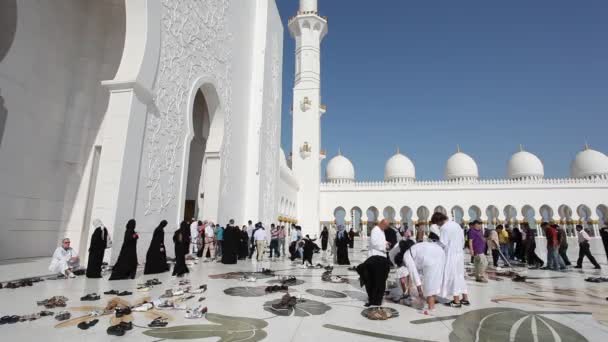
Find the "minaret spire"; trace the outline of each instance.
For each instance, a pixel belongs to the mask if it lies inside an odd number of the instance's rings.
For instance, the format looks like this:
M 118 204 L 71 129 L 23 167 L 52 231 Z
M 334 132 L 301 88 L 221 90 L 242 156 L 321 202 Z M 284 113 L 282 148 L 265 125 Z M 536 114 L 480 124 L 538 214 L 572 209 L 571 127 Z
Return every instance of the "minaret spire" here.
M 459 144 L 457 144 L 457 153 L 461 153 L 461 149 Z
M 519 144 L 519 151 L 522 152 L 524 151 L 523 144 Z

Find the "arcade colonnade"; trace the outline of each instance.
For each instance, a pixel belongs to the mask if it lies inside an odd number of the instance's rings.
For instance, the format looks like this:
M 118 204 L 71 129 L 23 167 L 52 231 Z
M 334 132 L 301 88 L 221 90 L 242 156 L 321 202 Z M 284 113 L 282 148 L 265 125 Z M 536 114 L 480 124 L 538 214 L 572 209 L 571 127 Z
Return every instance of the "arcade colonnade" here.
M 321 184 L 321 226 L 328 225 L 344 224 L 360 232 L 363 227 L 372 227 L 375 223 L 384 218 L 396 225 L 406 225 L 413 228 L 417 223 L 428 233 L 430 216 L 435 212 L 442 212 L 463 225 L 475 219 L 481 219 L 485 228 L 493 228 L 499 224 L 509 224 L 513 227 L 526 222 L 533 228 L 538 227 L 542 221 L 554 222 L 566 227 L 569 236 L 575 236 L 575 224 L 581 224 L 590 230 L 593 236 L 599 236 L 599 228 L 608 222 L 608 200 L 602 196 L 608 188 L 608 181 L 601 179 L 564 179 L 556 180 L 547 179 L 543 180 L 519 181 L 506 180 L 417 182 L 407 184 L 398 184 L 386 182 L 330 184 Z M 539 237 L 543 234 L 539 229 Z

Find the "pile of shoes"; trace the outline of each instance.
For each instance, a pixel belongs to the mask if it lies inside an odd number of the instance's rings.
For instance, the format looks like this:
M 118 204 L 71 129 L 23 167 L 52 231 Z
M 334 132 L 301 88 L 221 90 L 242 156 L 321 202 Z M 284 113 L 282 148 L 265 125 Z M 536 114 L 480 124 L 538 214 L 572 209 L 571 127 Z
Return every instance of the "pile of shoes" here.
M 333 271 L 333 266 L 327 265 L 329 266 L 325 266 L 324 269 L 327 271 Z
M 67 320 L 71 318 L 71 314 L 67 311 L 61 311 L 55 315 L 55 319 L 59 321 L 63 321 Z
M 85 322 L 81 322 L 76 326 L 82 330 L 86 330 L 96 325 L 99 321 L 98 319 L 94 319 L 88 322 L 84 321 Z
M 585 281 L 595 283 L 599 283 L 608 282 L 608 278 L 604 277 L 588 277 L 590 278 L 586 278 Z
M 133 327 L 131 322 L 119 322 L 121 323 L 108 327 L 106 331 L 108 335 L 119 336 L 124 336 L 126 332 L 127 331 L 132 330 Z
M 392 317 L 392 312 L 381 307 L 376 307 L 378 308 L 373 308 L 367 311 L 367 318 L 371 320 L 386 320 Z
M 266 287 L 265 292 L 267 293 L 271 293 L 283 291 L 288 291 L 288 286 L 282 285 L 274 285 Z
M 137 289 L 137 291 L 142 292 L 147 292 L 154 286 L 163 284 L 156 278 L 148 280 L 143 284 L 138 284 Z
M 343 278 L 340 276 L 336 276 L 332 275 L 332 271 L 326 271 L 322 274 L 321 279 L 326 282 L 337 283 L 347 283 L 348 281 L 348 279 Z
M 95 293 L 90 293 L 92 294 L 88 294 L 80 298 L 81 301 L 96 301 L 100 299 L 100 297 L 99 295 Z
M 21 280 L 12 282 L 8 282 L 4 287 L 8 289 L 14 289 L 22 287 L 26 287 L 33 286 L 34 281 L 31 279 L 25 279 Z
M 297 303 L 298 302 L 296 297 L 292 296 L 288 293 L 281 298 L 280 302 L 271 305 L 273 309 L 280 310 L 284 310 L 295 307 Z
M 203 307 L 202 305 L 192 309 L 187 309 L 185 316 L 185 318 L 190 319 L 196 319 L 204 317 L 208 310 L 207 307 Z
M 190 285 L 190 280 L 186 279 L 181 279 L 183 280 L 180 280 L 178 284 L 179 286 L 183 286 Z
M 168 325 L 167 318 L 157 317 L 152 322 L 148 324 L 148 327 L 155 328 L 164 327 Z
M 65 307 L 67 306 L 66 302 L 69 299 L 63 296 L 54 296 L 50 298 L 45 300 L 39 301 L 37 303 L 38 306 L 43 306 L 48 309 L 52 309 L 58 307 Z
M 170 298 L 174 297 L 181 296 L 185 293 L 184 290 L 180 289 L 167 289 L 164 294 L 159 297 L 162 298 Z
M 53 315 L 55 313 L 48 311 L 41 311 L 41 312 L 28 315 L 19 316 L 17 315 L 8 316 L 4 316 L 0 318 L 0 325 L 9 324 L 13 324 L 19 322 L 33 321 L 39 319 L 39 318 Z

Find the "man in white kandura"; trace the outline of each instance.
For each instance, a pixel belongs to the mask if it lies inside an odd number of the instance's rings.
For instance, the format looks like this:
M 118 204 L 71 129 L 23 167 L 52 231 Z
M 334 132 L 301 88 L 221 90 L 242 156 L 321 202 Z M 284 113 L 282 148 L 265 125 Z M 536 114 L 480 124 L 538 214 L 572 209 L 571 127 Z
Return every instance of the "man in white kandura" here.
M 428 310 L 423 310 L 423 314 L 431 315 L 434 309 L 436 300 L 435 296 L 439 295 L 441 291 L 445 261 L 445 253 L 442 247 L 438 244 L 434 242 L 423 242 L 415 244 L 412 240 L 405 240 L 402 245 L 403 257 L 403 264 L 407 269 L 414 285 L 416 286 L 419 296 L 422 300 L 426 300 L 428 306 Z
M 74 278 L 75 276 L 73 272 L 79 268 L 79 258 L 77 254 L 70 246 L 70 239 L 64 238 L 62 241 L 62 245 L 56 249 L 53 255 L 49 270 L 54 273 L 62 274 L 70 278 Z
M 443 246 L 445 253 L 445 264 L 441 297 L 454 299 L 446 305 L 459 309 L 462 305 L 469 305 L 467 285 L 465 280 L 464 257 L 464 231 L 458 223 L 449 220 L 445 214 L 437 212 L 431 218 L 431 224 L 437 224 L 440 228 L 440 235 L 439 244 Z

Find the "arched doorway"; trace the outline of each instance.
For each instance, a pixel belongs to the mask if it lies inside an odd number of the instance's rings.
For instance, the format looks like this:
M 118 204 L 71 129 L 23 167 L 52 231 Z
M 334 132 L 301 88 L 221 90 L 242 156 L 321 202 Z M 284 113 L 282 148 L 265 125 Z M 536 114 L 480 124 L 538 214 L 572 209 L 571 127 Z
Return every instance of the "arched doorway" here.
M 184 148 L 182 182 L 182 189 L 180 201 L 179 220 L 195 218 L 217 222 L 219 209 L 219 197 L 221 177 L 220 173 L 221 167 L 221 151 L 223 140 L 223 113 L 220 107 L 219 97 L 213 82 L 202 78 L 196 82 L 190 101 L 190 110 L 188 124 L 188 133 L 185 140 Z

